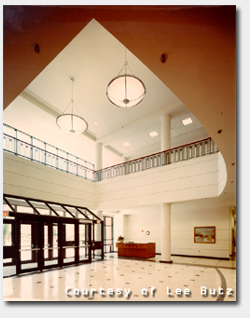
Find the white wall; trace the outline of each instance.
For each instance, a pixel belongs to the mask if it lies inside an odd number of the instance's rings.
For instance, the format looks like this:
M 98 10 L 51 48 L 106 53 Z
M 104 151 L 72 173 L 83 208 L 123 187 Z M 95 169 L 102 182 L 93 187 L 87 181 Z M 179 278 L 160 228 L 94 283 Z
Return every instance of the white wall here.
M 95 198 L 95 190 L 96 184 L 93 182 L 73 175 L 65 172 L 61 171 L 15 156 L 15 155 L 4 152 L 3 157 L 3 192 L 6 194 L 10 194 L 22 196 L 38 199 L 44 199 L 48 201 L 79 205 L 80 206 L 85 206 L 91 209 L 95 209 L 96 205 Z
M 98 182 L 96 193 L 97 206 L 99 210 L 112 209 L 118 209 L 134 207 L 139 207 L 143 205 L 149 205 L 167 202 L 175 202 L 198 199 L 218 196 L 218 177 L 219 173 L 218 160 L 219 153 L 209 155 L 160 167 L 155 168 Z
M 214 197 L 218 195 L 219 181 L 218 182 L 219 166 L 224 170 L 222 156 L 218 165 L 218 154 L 215 154 L 141 172 L 96 183 L 75 176 L 4 152 L 3 157 L 3 193 L 11 194 L 52 201 L 88 207 L 92 210 L 105 211 L 105 207 L 116 210 L 122 210 L 119 214 L 115 215 L 115 241 L 120 234 L 124 235 L 127 241 L 156 242 L 156 252 L 160 253 L 160 202 L 172 202 L 172 254 L 179 254 L 221 257 L 228 257 L 230 250 L 230 223 L 228 206 L 208 207 L 205 202 L 197 207 L 194 200 L 192 208 L 188 203 L 173 203 L 185 200 L 190 201 L 196 199 Z M 216 226 L 217 237 L 216 244 L 198 244 L 193 242 L 193 230 L 194 226 Z M 134 206 L 132 210 L 124 210 L 132 205 Z M 146 231 L 150 231 L 150 235 L 146 236 Z M 225 179 L 222 173 L 222 181 Z
M 223 191 L 226 185 L 227 179 L 227 172 L 225 162 L 223 157 L 221 153 L 219 151 L 218 156 L 218 172 L 219 170 L 218 179 L 219 184 L 218 191 L 218 195 L 220 195 Z
M 186 203 L 176 204 L 172 204 L 171 209 L 171 254 L 193 256 L 199 256 L 224 258 L 228 258 L 230 254 L 230 212 L 228 206 L 216 206 L 209 207 L 203 202 L 198 202 L 196 208 L 195 204 Z M 123 233 L 125 237 L 125 241 L 131 241 L 140 243 L 152 242 L 156 242 L 156 253 L 161 253 L 160 222 L 161 208 L 159 204 L 154 206 L 121 211 L 120 216 L 124 215 L 126 219 L 126 226 Z M 202 226 L 216 226 L 216 244 L 210 244 L 194 243 L 194 227 Z M 119 226 L 119 221 L 117 217 L 114 227 Z M 146 235 L 146 231 L 150 231 L 150 235 Z
M 218 196 L 218 188 L 220 187 L 218 179 L 219 174 L 218 153 L 147 170 L 95 183 L 62 171 L 51 168 L 8 153 L 4 151 L 3 158 L 3 191 L 7 194 L 11 194 L 52 201 L 86 206 L 91 209 L 100 211 L 111 210 L 118 210 L 131 207 L 139 207 L 145 205 L 159 204 L 165 202 L 177 202 Z M 221 161 L 221 166 L 223 167 L 224 161 Z
M 183 203 L 172 207 L 172 237 L 172 254 L 214 257 L 224 258 L 228 258 L 230 253 L 230 212 L 228 206 L 212 207 L 207 207 L 205 201 L 203 206 L 189 208 L 185 208 Z M 216 244 L 194 243 L 194 227 L 205 227 L 208 226 L 216 226 Z
M 125 214 L 128 212 L 124 211 L 126 220 L 126 226 L 124 230 L 125 241 L 132 241 L 136 243 L 141 243 L 156 242 L 156 252 L 159 253 L 161 252 L 160 247 L 161 234 L 160 231 L 160 211 L 159 206 L 150 206 L 148 207 L 141 208 L 137 210 L 136 209 L 129 212 L 134 214 Z M 146 233 L 148 230 L 150 233 L 148 236 Z

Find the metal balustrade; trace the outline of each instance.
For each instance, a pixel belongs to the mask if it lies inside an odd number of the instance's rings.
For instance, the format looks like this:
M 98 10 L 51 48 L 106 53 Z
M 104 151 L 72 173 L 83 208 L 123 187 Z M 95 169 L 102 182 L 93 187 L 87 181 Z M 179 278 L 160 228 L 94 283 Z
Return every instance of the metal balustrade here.
M 95 182 L 95 168 L 94 164 L 79 158 L 70 154 L 65 151 L 53 146 L 34 137 L 20 131 L 8 125 L 4 124 L 3 143 L 3 150 L 38 163 L 72 174 Z M 8 133 L 4 132 L 7 131 Z
M 212 139 L 208 138 L 192 143 L 167 150 L 119 164 L 96 171 L 94 169 L 94 164 L 88 162 L 40 140 L 16 129 L 8 125 L 4 124 L 5 128 L 9 129 L 9 134 L 4 132 L 3 137 L 3 150 L 19 156 L 54 168 L 92 181 L 97 182 L 107 179 L 130 174 L 161 166 L 215 153 L 219 151 L 216 145 Z
M 107 179 L 113 178 L 119 176 L 126 175 L 149 169 L 190 159 L 198 157 L 215 153 L 219 151 L 215 143 L 211 138 L 207 138 L 200 141 L 174 148 L 154 154 L 137 159 L 129 161 L 116 165 L 103 169 L 96 171 L 96 177 L 95 181 L 101 181 Z

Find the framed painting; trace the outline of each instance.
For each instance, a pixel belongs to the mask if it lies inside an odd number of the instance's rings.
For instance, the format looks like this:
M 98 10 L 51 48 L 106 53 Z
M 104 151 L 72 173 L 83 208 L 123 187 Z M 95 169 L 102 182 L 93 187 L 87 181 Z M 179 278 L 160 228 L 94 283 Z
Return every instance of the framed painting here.
M 211 226 L 209 227 L 194 227 L 194 243 L 215 243 L 216 241 L 216 230 L 215 226 Z

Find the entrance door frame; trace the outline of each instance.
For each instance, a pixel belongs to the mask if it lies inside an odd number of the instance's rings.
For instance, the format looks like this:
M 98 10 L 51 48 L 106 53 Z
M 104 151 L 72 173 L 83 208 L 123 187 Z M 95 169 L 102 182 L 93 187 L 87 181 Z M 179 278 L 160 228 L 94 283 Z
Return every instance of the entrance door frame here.
M 92 233 L 93 223 L 91 222 L 75 218 L 59 217 L 16 212 L 9 212 L 9 216 L 16 219 L 3 219 L 3 224 L 12 224 L 13 234 L 11 250 L 9 247 L 8 250 L 8 258 L 12 258 L 12 265 L 16 265 L 16 275 L 33 271 L 43 271 L 44 269 L 57 268 L 61 268 L 65 266 L 87 263 L 92 262 L 92 245 L 93 243 L 91 239 Z M 44 227 L 45 223 L 58 224 L 58 263 L 54 265 L 45 265 L 44 250 Z M 22 264 L 29 263 L 29 261 L 21 261 L 21 224 L 31 224 L 32 228 L 32 244 L 35 246 L 31 246 L 37 253 L 37 267 L 22 269 Z M 75 234 L 74 246 L 76 251 L 74 261 L 66 263 L 63 262 L 64 258 L 63 248 L 65 247 L 65 234 L 63 228 L 64 224 L 74 224 Z M 88 258 L 79 261 L 79 226 L 83 224 L 88 227 L 88 244 L 86 245 Z M 35 232 L 37 233 L 37 237 L 33 237 Z M 34 261 L 33 254 L 32 256 L 31 262 Z M 6 259 L 7 251 L 4 256 Z M 34 229 L 35 224 L 37 228 Z

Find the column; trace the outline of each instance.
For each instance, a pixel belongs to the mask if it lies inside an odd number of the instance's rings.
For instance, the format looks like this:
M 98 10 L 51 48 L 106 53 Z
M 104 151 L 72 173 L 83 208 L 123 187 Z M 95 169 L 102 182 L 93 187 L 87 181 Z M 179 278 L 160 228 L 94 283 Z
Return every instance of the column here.
M 102 169 L 102 144 L 100 143 L 96 143 L 96 155 L 95 160 L 96 158 L 95 163 L 95 171 L 99 171 L 98 170 Z M 102 180 L 102 177 L 101 172 L 97 172 L 96 175 L 96 181 L 98 181 Z
M 161 208 L 161 258 L 160 262 L 168 263 L 172 263 L 171 258 L 171 204 L 169 203 L 162 203 Z M 163 151 L 171 148 L 171 116 L 167 113 L 161 116 L 161 151 Z M 162 164 L 166 164 L 169 163 L 169 156 L 163 156 L 164 163 Z
M 102 169 L 102 144 L 100 143 L 96 143 L 96 161 L 95 170 L 99 170 Z
M 171 117 L 170 115 L 166 113 L 167 114 L 162 115 L 161 120 L 161 151 L 163 151 L 171 148 Z
M 161 258 L 160 262 L 167 263 L 172 263 L 171 258 L 171 204 L 169 203 L 163 203 L 161 206 Z
M 128 170 L 129 172 L 128 167 L 129 169 L 128 164 L 125 163 L 128 161 L 128 158 L 123 156 L 124 168 L 124 174 L 128 174 Z

